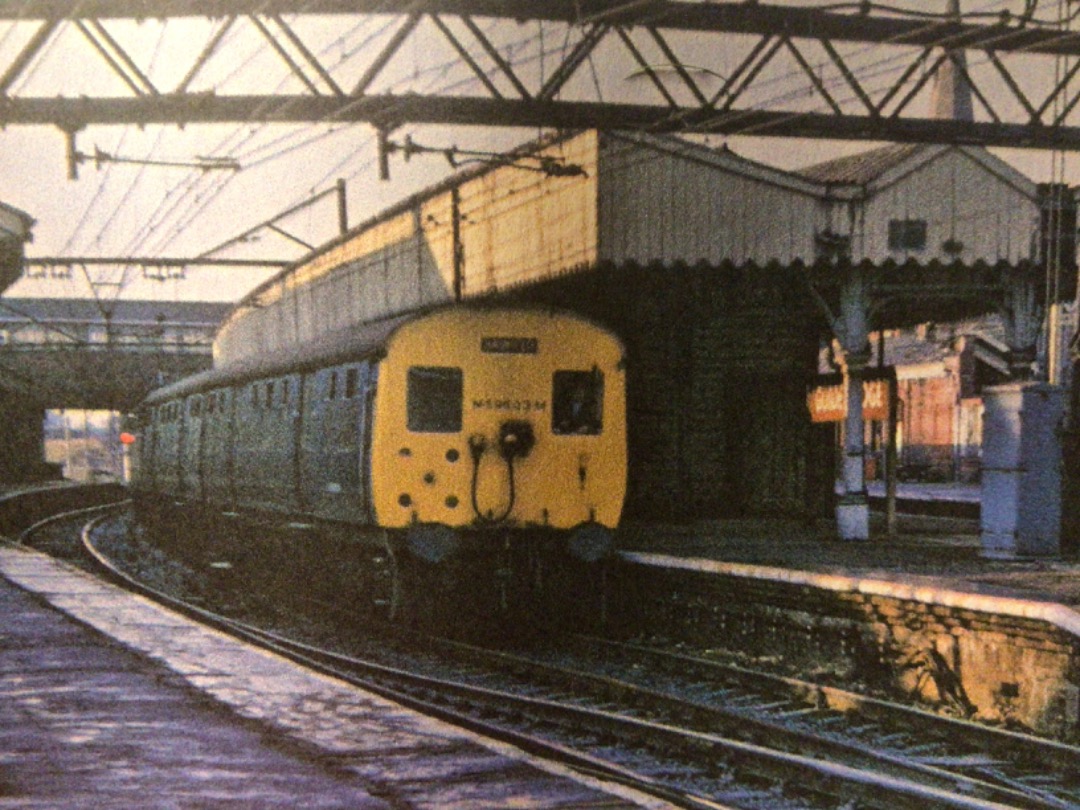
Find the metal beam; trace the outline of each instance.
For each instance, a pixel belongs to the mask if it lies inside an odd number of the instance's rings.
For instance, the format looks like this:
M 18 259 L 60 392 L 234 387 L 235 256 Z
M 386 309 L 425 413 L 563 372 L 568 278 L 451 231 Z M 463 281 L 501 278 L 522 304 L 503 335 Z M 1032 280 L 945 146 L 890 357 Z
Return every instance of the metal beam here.
M 144 19 L 195 17 L 214 18 L 242 15 L 293 15 L 444 14 L 524 20 L 540 20 L 579 24 L 601 22 L 617 25 L 646 25 L 675 30 L 736 33 L 757 35 L 782 34 L 789 37 L 897 45 L 932 46 L 947 41 L 953 48 L 991 48 L 997 52 L 1022 51 L 1030 53 L 1080 55 L 1080 32 L 1064 34 L 1048 27 L 1031 24 L 1014 15 L 1001 17 L 999 22 L 991 25 L 968 23 L 949 18 L 929 19 L 925 16 L 891 16 L 871 13 L 847 13 L 739 0 L 706 3 L 683 0 L 653 0 L 644 3 L 621 0 L 27 0 L 17 3 L 0 3 L 0 19 L 68 19 L 109 18 Z
M 973 24 L 947 16 L 907 16 L 870 10 L 849 13 L 754 2 L 669 0 L 281 0 L 28 0 L 0 4 L 0 19 L 42 20 L 34 37 L 0 76 L 0 126 L 53 125 L 70 134 L 92 125 L 153 125 L 291 123 L 367 123 L 387 132 L 406 124 L 619 129 L 961 144 L 1076 149 L 1080 146 L 1079 94 L 1069 87 L 1080 60 L 1062 70 L 1048 55 L 1080 55 L 1080 34 L 1016 17 L 1001 17 L 992 25 Z M 225 18 L 202 48 L 192 42 L 192 62 L 176 92 L 158 93 L 145 70 L 107 33 L 101 19 L 194 16 Z M 92 40 L 101 59 L 131 87 L 132 97 L 78 97 L 43 83 L 41 90 L 10 92 L 49 37 L 57 20 L 70 20 Z M 298 94 L 282 95 L 256 75 L 249 96 L 187 91 L 237 19 L 251 21 L 305 87 Z M 358 15 L 395 15 L 393 33 L 369 58 L 358 79 L 335 78 L 336 65 L 324 64 L 290 27 L 299 17 L 321 14 Z M 376 83 L 386 67 L 401 54 L 426 18 L 448 40 L 472 79 L 446 92 L 386 94 Z M 549 72 L 532 70 L 527 58 L 518 62 L 475 23 L 474 16 L 530 21 L 558 21 L 577 27 Z M 677 57 L 672 37 L 686 31 L 745 35 L 738 66 L 709 95 Z M 648 77 L 658 94 L 644 105 L 632 93 L 620 95 L 630 101 L 604 100 L 600 91 L 567 84 L 586 58 L 610 42 L 627 58 L 627 67 Z M 908 115 L 938 70 L 953 63 L 992 121 L 959 124 Z M 864 74 L 838 44 L 854 42 L 889 46 L 892 78 Z M 649 38 L 689 92 L 689 101 L 677 102 L 673 87 L 664 85 L 636 38 Z M 787 94 L 786 108 L 768 105 L 769 83 L 784 70 L 789 84 L 804 83 L 810 95 Z M 981 52 L 989 69 L 970 72 L 957 54 Z M 453 14 L 480 48 L 469 48 L 447 23 Z M 1001 107 L 1002 95 L 1020 103 Z M 514 92 L 499 90 L 505 79 Z
M 377 125 L 412 123 L 528 127 L 634 129 L 658 132 L 686 132 L 959 144 L 1048 149 L 1080 149 L 1080 127 L 988 122 L 964 122 L 919 118 L 900 118 L 775 111 L 731 108 L 725 110 L 580 101 L 553 101 L 432 96 L 415 94 L 406 96 L 378 95 L 346 100 L 325 96 L 276 96 L 272 105 L 262 96 L 164 95 L 154 97 L 81 99 L 0 99 L 0 126 L 50 124 L 74 130 L 91 125 L 126 125 L 225 123 L 371 123 Z

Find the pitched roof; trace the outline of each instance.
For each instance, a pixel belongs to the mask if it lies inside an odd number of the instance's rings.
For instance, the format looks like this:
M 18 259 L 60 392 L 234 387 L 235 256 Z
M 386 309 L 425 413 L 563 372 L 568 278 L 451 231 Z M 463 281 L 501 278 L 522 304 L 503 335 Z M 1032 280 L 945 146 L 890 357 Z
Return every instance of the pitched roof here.
M 891 144 L 864 152 L 824 162 L 802 169 L 798 173 L 807 178 L 818 182 L 857 185 L 867 185 L 924 148 L 923 144 Z

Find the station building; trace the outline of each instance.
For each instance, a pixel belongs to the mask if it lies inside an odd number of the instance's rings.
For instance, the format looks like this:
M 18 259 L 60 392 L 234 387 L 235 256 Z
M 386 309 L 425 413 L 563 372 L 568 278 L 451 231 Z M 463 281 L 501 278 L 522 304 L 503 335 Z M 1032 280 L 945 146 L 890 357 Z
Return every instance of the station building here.
M 491 297 L 545 303 L 577 310 L 617 330 L 628 347 L 631 462 L 628 514 L 661 517 L 807 516 L 825 513 L 833 485 L 833 433 L 811 425 L 805 403 L 821 344 L 830 338 L 829 289 L 841 261 L 913 275 L 937 266 L 976 270 L 1036 261 L 1040 220 L 1037 186 L 981 148 L 938 146 L 888 147 L 793 174 L 735 154 L 674 137 L 588 131 L 529 146 L 502 165 L 465 171 L 362 224 L 249 294 L 226 321 L 215 342 L 215 362 L 233 362 L 259 351 L 289 352 L 297 345 L 372 319 L 449 302 Z

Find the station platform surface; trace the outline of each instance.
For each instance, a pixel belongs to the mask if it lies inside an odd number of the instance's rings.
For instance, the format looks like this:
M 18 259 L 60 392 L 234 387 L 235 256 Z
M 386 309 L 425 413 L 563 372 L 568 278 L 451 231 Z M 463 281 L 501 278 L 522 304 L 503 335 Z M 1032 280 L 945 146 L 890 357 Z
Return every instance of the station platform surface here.
M 126 810 L 337 808 L 352 810 L 426 810 L 430 808 L 589 807 L 607 810 L 667 806 L 617 788 L 606 789 L 529 759 L 520 752 L 480 738 L 241 643 L 36 552 L 0 543 L 0 808 Z
M 637 552 L 730 563 L 736 575 L 748 567 L 792 570 L 922 586 L 927 588 L 1060 604 L 1080 609 L 1080 559 L 1051 559 L 1006 560 L 983 558 L 978 520 L 903 514 L 899 515 L 897 536 L 888 537 L 883 515 L 872 511 L 870 540 L 857 542 L 840 540 L 832 521 L 721 520 L 692 522 L 683 524 L 628 523 L 619 530 L 619 550 L 629 553 Z M 949 501 L 975 505 L 979 498 L 978 486 L 962 485 L 903 484 L 897 496 L 906 500 Z M 870 486 L 871 497 L 882 494 Z

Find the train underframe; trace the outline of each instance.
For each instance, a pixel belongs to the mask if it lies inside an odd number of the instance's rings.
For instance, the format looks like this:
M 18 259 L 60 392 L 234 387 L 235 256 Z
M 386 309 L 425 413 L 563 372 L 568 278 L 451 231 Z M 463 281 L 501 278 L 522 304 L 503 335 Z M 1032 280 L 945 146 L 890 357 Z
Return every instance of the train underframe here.
M 466 633 L 562 629 L 599 629 L 607 620 L 613 532 L 596 524 L 584 524 L 571 531 L 491 526 L 460 530 L 437 524 L 419 524 L 402 530 L 320 521 L 274 513 L 224 511 L 152 496 L 135 499 L 141 522 L 151 527 L 156 538 L 192 561 L 283 599 L 295 597 L 301 590 L 305 599 L 326 604 L 337 610 L 405 625 Z

